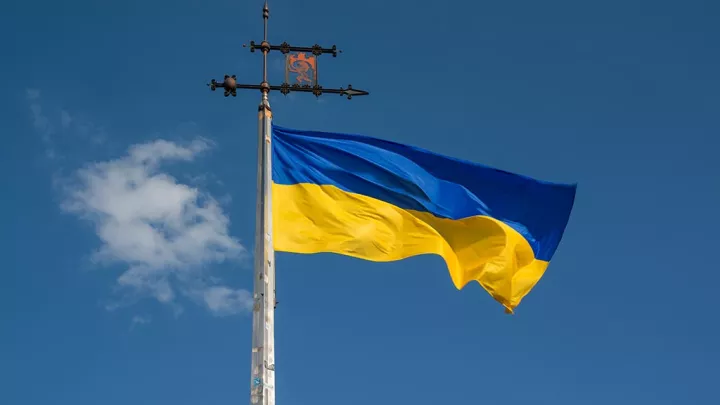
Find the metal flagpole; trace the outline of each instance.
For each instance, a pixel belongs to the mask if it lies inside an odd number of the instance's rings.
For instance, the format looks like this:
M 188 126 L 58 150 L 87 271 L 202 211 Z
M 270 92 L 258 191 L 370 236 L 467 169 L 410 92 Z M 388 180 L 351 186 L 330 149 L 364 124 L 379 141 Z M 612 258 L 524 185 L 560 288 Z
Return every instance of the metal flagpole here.
M 254 288 L 253 328 L 252 332 L 251 395 L 252 404 L 275 405 L 274 350 L 274 323 L 275 289 L 274 254 L 272 243 L 272 199 L 270 185 L 271 172 L 270 137 L 272 115 L 269 104 L 267 94 L 263 92 L 258 114 L 258 165 L 256 217 Z
M 258 109 L 258 163 L 255 251 L 253 328 L 252 332 L 251 389 L 251 404 L 275 405 L 274 343 L 275 272 L 274 267 L 274 253 L 272 243 L 272 199 L 270 186 L 271 172 L 271 126 L 272 114 L 268 98 L 267 63 L 267 50 L 263 48 L 263 79 L 261 83 L 262 96 Z M 269 11 L 266 0 L 263 8 L 264 34 L 263 43 L 267 43 Z
M 223 87 L 225 96 L 237 96 L 237 89 L 249 89 L 260 90 L 262 95 L 258 110 L 258 154 L 254 274 L 252 347 L 250 396 L 252 404 L 265 405 L 275 405 L 274 311 L 276 306 L 274 257 L 272 227 L 271 165 L 272 113 L 268 98 L 269 91 L 280 91 L 284 96 L 292 92 L 310 92 L 318 97 L 324 93 L 345 95 L 349 100 L 354 96 L 368 95 L 366 91 L 354 89 L 349 84 L 347 89 L 324 89 L 317 83 L 317 57 L 330 52 L 334 57 L 339 52 L 335 46 L 323 48 L 318 45 L 310 47 L 292 47 L 286 41 L 279 45 L 271 45 L 268 41 L 268 30 L 269 8 L 266 0 L 263 9 L 264 31 L 263 41 L 258 46 L 251 40 L 250 51 L 261 50 L 263 55 L 263 81 L 258 85 L 238 84 L 235 76 L 226 75 L 222 83 L 212 80 L 209 84 L 212 91 Z M 269 84 L 267 76 L 267 54 L 273 50 L 278 50 L 286 56 L 286 78 L 282 85 L 274 86 Z M 297 83 L 289 84 L 289 72 L 297 74 Z

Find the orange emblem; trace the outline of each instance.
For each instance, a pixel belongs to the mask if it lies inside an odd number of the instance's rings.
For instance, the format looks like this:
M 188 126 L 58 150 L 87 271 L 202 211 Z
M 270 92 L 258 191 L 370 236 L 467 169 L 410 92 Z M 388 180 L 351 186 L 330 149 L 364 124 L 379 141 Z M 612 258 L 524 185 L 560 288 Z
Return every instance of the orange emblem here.
M 293 73 L 298 84 L 316 84 L 316 58 L 314 55 L 308 56 L 304 53 L 298 53 L 296 54 L 288 54 L 286 61 L 286 82 L 289 82 L 289 73 Z

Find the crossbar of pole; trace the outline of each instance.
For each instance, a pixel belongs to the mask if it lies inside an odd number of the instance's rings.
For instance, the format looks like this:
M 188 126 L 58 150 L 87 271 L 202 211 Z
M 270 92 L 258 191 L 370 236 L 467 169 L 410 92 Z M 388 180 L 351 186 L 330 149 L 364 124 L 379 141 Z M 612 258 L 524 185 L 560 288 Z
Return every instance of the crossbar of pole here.
M 228 85 L 224 82 L 219 84 L 214 78 L 210 83 L 210 87 L 213 91 L 219 88 L 225 89 L 225 96 L 237 96 L 237 89 L 278 91 L 285 95 L 291 92 L 301 92 L 312 93 L 318 97 L 324 93 L 331 94 L 337 94 L 347 96 L 349 100 L 354 96 L 361 96 L 370 94 L 366 91 L 353 89 L 351 84 L 346 88 L 324 88 L 321 86 L 314 86 L 283 83 L 282 85 L 272 85 L 236 84 Z
M 335 45 L 329 48 L 324 48 L 317 44 L 316 44 L 311 47 L 302 47 L 292 46 L 285 42 L 279 45 L 273 45 L 264 41 L 260 44 L 255 43 L 255 41 L 251 41 L 249 47 L 251 52 L 255 52 L 255 50 L 262 50 L 265 48 L 271 51 L 280 51 L 283 55 L 292 52 L 308 52 L 318 56 L 324 54 L 332 54 L 333 57 L 337 57 L 337 53 L 342 53 L 342 51 L 337 49 Z

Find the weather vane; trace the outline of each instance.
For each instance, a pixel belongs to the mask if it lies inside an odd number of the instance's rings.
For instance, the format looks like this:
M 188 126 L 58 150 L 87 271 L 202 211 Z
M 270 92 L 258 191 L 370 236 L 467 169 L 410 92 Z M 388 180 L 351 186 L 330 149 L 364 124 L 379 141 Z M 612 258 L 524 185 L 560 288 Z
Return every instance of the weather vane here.
M 274 311 L 277 304 L 275 286 L 275 274 L 272 223 L 272 195 L 271 191 L 272 165 L 272 114 L 268 98 L 269 91 L 278 91 L 285 95 L 291 92 L 308 92 L 318 97 L 324 93 L 345 95 L 349 99 L 355 96 L 369 95 L 367 91 L 355 89 L 350 85 L 346 88 L 323 88 L 318 82 L 318 57 L 324 54 L 332 54 L 335 58 L 340 51 L 334 45 L 330 48 L 324 48 L 316 44 L 311 47 L 294 47 L 285 42 L 279 45 L 273 45 L 268 42 L 268 29 L 269 9 L 266 0 L 263 8 L 264 30 L 264 39 L 259 45 L 252 41 L 249 46 L 251 52 L 261 50 L 263 58 L 263 78 L 261 84 L 238 84 L 236 75 L 226 75 L 221 83 L 213 79 L 208 85 L 213 92 L 219 88 L 224 89 L 224 96 L 237 96 L 237 89 L 261 90 L 262 96 L 258 109 L 258 166 L 254 263 L 253 315 L 250 396 L 251 404 L 266 405 L 275 405 Z M 280 85 L 270 85 L 267 76 L 267 56 L 270 51 L 280 51 L 285 57 L 285 81 Z

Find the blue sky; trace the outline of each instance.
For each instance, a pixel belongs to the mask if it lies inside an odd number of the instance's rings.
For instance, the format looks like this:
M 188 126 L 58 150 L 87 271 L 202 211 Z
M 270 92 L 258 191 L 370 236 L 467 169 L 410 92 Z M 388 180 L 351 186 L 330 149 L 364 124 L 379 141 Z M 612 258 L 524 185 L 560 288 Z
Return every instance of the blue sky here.
M 720 107 L 720 4 L 712 1 L 548 1 L 360 2 L 272 0 L 269 38 L 275 43 L 338 45 L 345 52 L 337 58 L 321 57 L 319 78 L 324 87 L 353 85 L 371 91 L 371 96 L 348 101 L 337 96 L 271 96 L 277 124 L 288 127 L 360 133 L 412 144 L 543 179 L 579 183 L 577 201 L 565 236 L 546 275 L 511 317 L 476 284 L 456 292 L 440 257 L 426 256 L 381 265 L 333 255 L 278 255 L 277 396 L 279 405 L 454 404 L 716 404 L 719 351 L 717 247 Z M 0 243 L 4 259 L 0 266 L 0 403 L 11 405 L 231 404 L 249 401 L 250 321 L 244 290 L 250 289 L 255 179 L 257 93 L 242 93 L 227 100 L 204 85 L 228 72 L 251 84 L 260 81 L 260 55 L 239 46 L 262 37 L 261 1 L 133 1 L 111 2 L 27 0 L 0 5 L 0 129 L 4 144 L 0 151 Z M 146 239 L 148 226 L 164 226 L 187 239 Z M 272 82 L 282 81 L 282 60 L 276 54 L 269 65 Z M 179 215 L 178 207 L 204 219 L 199 228 Z M 163 215 L 176 221 L 148 221 Z

